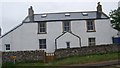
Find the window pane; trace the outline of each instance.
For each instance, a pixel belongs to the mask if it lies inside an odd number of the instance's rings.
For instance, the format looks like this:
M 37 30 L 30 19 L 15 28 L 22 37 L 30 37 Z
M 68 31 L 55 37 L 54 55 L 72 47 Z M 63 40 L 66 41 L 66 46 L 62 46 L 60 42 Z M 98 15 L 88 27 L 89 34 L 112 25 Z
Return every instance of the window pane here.
M 89 38 L 88 40 L 89 46 L 94 46 L 95 44 L 95 38 Z
M 69 31 L 69 27 L 66 27 L 66 31 Z
M 46 49 L 46 39 L 39 39 L 39 48 L 42 49 Z
M 10 50 L 10 44 L 5 44 L 6 48 L 6 50 Z
M 46 32 L 46 23 L 44 22 L 41 23 L 40 21 L 39 25 L 40 23 L 39 28 L 39 32 Z
M 44 28 L 42 28 L 43 31 L 41 32 L 46 32 L 46 29 Z
M 87 23 L 87 30 L 94 30 L 94 21 L 92 20 L 88 20 Z
M 70 22 L 68 21 L 64 21 L 63 23 L 63 27 L 64 31 L 65 31 L 69 32 L 70 30 Z
M 67 46 L 67 48 L 70 48 L 70 42 L 66 42 Z

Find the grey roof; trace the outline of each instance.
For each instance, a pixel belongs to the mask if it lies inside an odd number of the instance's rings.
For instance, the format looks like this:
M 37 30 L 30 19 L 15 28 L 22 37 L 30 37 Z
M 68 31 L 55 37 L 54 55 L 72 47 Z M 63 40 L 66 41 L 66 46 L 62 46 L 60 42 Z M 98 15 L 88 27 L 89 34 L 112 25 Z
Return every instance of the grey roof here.
M 67 12 L 55 13 L 50 13 L 38 14 L 34 14 L 34 21 L 54 21 L 67 20 L 79 20 L 92 19 L 98 19 L 97 16 L 97 11 L 87 11 L 83 12 Z M 102 19 L 105 18 L 103 19 L 109 18 L 106 14 L 102 12 L 100 20 L 101 19 Z M 29 22 L 30 21 L 29 17 L 25 17 L 27 18 L 22 22 Z M 66 13 L 69 14 L 71 15 L 69 16 L 65 16 Z M 84 16 L 83 13 L 86 13 L 87 15 L 88 16 Z M 42 17 L 43 14 L 45 16 L 46 14 L 46 17 Z
M 81 20 L 92 19 L 109 19 L 109 18 L 106 14 L 102 12 L 101 16 L 102 17 L 98 18 L 99 16 L 98 14 L 97 16 L 97 11 L 87 11 L 85 12 L 68 12 L 56 13 L 50 13 L 38 14 L 34 14 L 34 18 L 33 16 L 35 22 L 36 21 L 59 21 L 63 20 L 61 21 L 66 20 Z M 29 16 L 27 16 L 20 25 L 17 26 L 11 30 L 0 37 L 1 38 L 8 34 L 14 30 L 18 28 L 22 25 L 23 25 L 23 23 L 27 22 L 31 23 L 30 22 Z M 42 17 L 42 15 L 43 15 L 46 14 L 46 17 Z M 68 16 L 65 16 L 66 13 L 67 13 Z M 85 13 L 85 15 L 82 14 Z M 70 13 L 70 17 L 69 15 Z M 87 17 L 86 15 L 87 13 Z

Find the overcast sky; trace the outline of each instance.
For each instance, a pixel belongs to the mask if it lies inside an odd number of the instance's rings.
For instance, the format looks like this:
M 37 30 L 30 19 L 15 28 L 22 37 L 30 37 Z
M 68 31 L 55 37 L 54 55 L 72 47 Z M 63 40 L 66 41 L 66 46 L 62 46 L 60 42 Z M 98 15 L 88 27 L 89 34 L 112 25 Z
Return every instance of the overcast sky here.
M 0 27 L 2 27 L 2 34 L 6 33 L 7 32 L 19 24 L 22 23 L 23 19 L 28 15 L 28 8 L 31 6 L 33 6 L 34 12 L 36 14 L 45 13 L 50 12 L 48 13 L 61 12 L 69 12 L 84 11 L 96 11 L 97 2 L 101 2 L 103 8 L 103 12 L 104 12 L 108 15 L 110 11 L 117 8 L 118 6 L 118 1 L 120 0 L 33 0 L 35 1 L 31 0 L 19 0 L 21 1 L 15 0 L 1 0 L 0 3 Z

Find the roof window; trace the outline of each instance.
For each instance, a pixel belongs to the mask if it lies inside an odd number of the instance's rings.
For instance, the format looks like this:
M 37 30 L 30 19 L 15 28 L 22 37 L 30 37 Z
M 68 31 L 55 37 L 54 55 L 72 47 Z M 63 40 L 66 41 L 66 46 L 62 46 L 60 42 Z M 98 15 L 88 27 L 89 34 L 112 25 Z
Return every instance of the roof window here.
M 40 16 L 43 18 L 47 17 L 47 14 L 44 14 Z
M 84 16 L 88 16 L 88 13 L 83 12 L 82 15 Z
M 70 13 L 65 13 L 65 16 L 70 16 Z

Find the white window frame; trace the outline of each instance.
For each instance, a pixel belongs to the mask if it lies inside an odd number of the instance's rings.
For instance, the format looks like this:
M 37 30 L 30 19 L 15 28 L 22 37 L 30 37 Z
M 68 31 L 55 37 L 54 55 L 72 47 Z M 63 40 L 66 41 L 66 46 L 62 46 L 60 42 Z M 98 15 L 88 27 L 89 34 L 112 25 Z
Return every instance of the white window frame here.
M 67 48 L 70 48 L 70 42 L 66 42 Z M 68 44 L 69 44 L 69 45 L 68 46 Z
M 88 38 L 88 45 L 91 46 L 95 46 L 96 44 L 96 38 L 94 37 L 90 37 L 92 38 Z M 95 39 L 94 40 L 94 41 L 91 40 Z
M 46 30 L 46 22 L 39 22 L 38 25 L 38 33 L 42 34 L 43 32 L 43 34 L 46 33 L 47 33 Z M 42 26 L 41 27 L 41 25 L 42 25 Z M 42 31 L 41 32 L 41 30 L 42 30 Z M 45 30 L 45 31 L 44 32 L 44 30 Z
M 46 49 L 47 48 L 46 45 L 46 39 L 39 39 L 39 49 Z M 44 42 L 45 42 L 45 43 L 44 44 Z
M 71 22 L 69 21 L 63 21 L 63 32 L 71 32 Z
M 5 50 L 10 50 L 10 44 L 5 44 Z
M 90 31 L 95 31 L 95 24 L 94 20 L 87 20 L 87 25 L 86 23 L 87 27 L 87 31 L 89 32 Z

